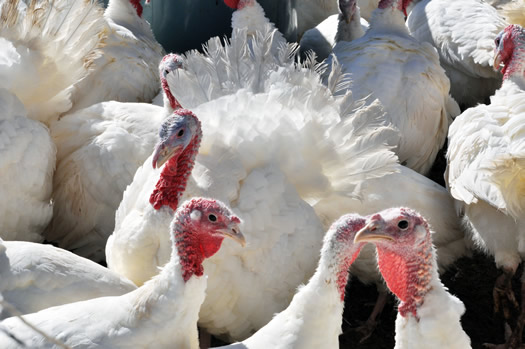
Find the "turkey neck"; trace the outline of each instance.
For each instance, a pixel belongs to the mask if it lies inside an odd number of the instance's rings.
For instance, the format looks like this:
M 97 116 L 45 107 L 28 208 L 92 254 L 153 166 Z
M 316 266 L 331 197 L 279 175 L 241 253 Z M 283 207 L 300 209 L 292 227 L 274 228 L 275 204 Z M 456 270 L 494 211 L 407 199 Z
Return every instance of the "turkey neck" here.
M 161 78 L 161 85 L 164 92 L 164 106 L 167 111 L 168 111 L 168 115 L 172 113 L 173 113 L 174 110 L 180 109 L 183 107 L 181 105 L 172 93 L 166 78 Z
M 176 211 L 180 199 L 186 188 L 187 183 L 195 163 L 195 158 L 199 149 L 202 137 L 202 133 L 200 121 L 198 121 L 198 126 L 195 135 L 190 143 L 182 153 L 177 157 L 172 157 L 163 167 L 160 177 L 150 198 L 150 202 L 157 211 L 163 206 L 167 206 Z
M 394 33 L 401 35 L 409 36 L 408 28 L 405 23 L 405 14 L 398 8 L 399 2 L 404 0 L 395 1 L 397 0 L 382 0 L 379 5 L 378 9 L 373 11 L 369 24 L 369 32 L 380 31 L 382 34 L 387 35 Z
M 156 335 L 170 338 L 175 328 L 180 325 L 180 317 L 176 314 L 184 314 L 184 319 L 194 319 L 195 329 L 198 318 L 198 313 L 205 297 L 206 279 L 203 275 L 202 263 L 204 256 L 198 260 L 193 258 L 192 263 L 187 263 L 179 256 L 185 256 L 189 251 L 185 250 L 189 247 L 177 242 L 185 236 L 193 235 L 183 227 L 180 222 L 189 219 L 189 214 L 179 214 L 173 225 L 172 230 L 173 237 L 171 258 L 158 275 L 154 277 L 137 290 L 132 292 L 132 301 L 134 306 L 133 319 L 138 322 L 149 323 L 143 325 L 145 330 L 151 330 L 151 326 L 154 326 Z M 137 324 L 135 328 L 141 328 L 141 324 Z
M 414 247 L 406 248 L 402 250 L 391 250 L 378 247 L 377 250 L 379 268 L 389 288 L 397 297 L 401 302 L 398 308 L 399 314 L 404 317 L 411 315 L 419 319 L 417 312 L 418 308 L 424 303 L 425 297 L 433 288 L 433 280 L 439 280 L 430 233 L 428 233 L 425 239 L 418 246 Z
M 302 321 L 300 326 L 295 330 L 298 338 L 301 337 L 301 343 L 315 342 L 317 338 L 326 338 L 327 334 L 333 332 L 337 334 L 333 339 L 337 344 L 339 331 L 341 325 L 344 306 L 345 289 L 349 275 L 348 269 L 359 254 L 360 248 L 356 248 L 350 255 L 343 256 L 337 253 L 322 254 L 317 270 L 306 285 L 294 297 L 289 307 L 286 311 L 292 313 L 296 312 L 302 314 Z M 328 345 L 325 347 L 332 347 Z
M 338 29 L 335 38 L 336 43 L 340 41 L 346 41 L 350 42 L 364 35 L 364 32 L 361 25 L 360 9 L 356 6 L 354 13 L 351 14 L 351 19 L 348 24 L 345 20 L 343 14 L 340 13 L 339 16 Z

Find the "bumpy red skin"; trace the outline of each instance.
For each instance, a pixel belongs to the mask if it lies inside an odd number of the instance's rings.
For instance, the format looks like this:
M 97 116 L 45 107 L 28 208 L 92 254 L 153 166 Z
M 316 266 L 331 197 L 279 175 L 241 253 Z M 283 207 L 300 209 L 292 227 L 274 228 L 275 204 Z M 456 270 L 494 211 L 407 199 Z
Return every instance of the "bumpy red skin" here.
M 205 259 L 211 257 L 219 250 L 224 239 L 224 235 L 216 233 L 216 229 L 226 229 L 232 222 L 240 224 L 240 219 L 232 214 L 221 204 L 215 200 L 199 198 L 194 198 L 179 208 L 175 214 L 175 221 L 172 227 L 172 232 L 182 268 L 183 277 L 184 281 L 188 281 L 192 276 L 202 276 L 204 271 L 202 264 Z M 211 213 L 215 216 L 217 220 L 211 221 L 207 218 Z M 199 217 L 192 216 L 192 212 L 196 210 L 200 212 Z
M 174 156 L 167 161 L 163 168 L 159 179 L 152 194 L 150 196 L 150 202 L 157 211 L 163 206 L 169 206 L 171 209 L 176 210 L 180 199 L 186 188 L 187 182 L 191 173 L 200 144 L 202 136 L 201 125 L 196 116 L 191 111 L 184 109 L 178 109 L 173 113 L 180 115 L 190 115 L 197 119 L 198 128 L 191 141 L 185 149 L 179 154 Z

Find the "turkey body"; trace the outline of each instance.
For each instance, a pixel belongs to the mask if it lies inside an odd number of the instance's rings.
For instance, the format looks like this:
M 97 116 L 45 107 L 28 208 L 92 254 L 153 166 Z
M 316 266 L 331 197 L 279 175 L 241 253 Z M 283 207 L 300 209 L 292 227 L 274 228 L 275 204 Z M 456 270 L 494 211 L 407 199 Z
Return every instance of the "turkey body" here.
M 505 80 L 502 86 L 491 99 L 491 105 L 482 105 L 466 110 L 453 125 L 449 133 L 448 165 L 447 172 L 450 191 L 454 197 L 462 202 L 462 207 L 474 234 L 475 241 L 493 255 L 498 267 L 507 267 L 514 270 L 521 261 L 521 256 L 524 252 L 521 247 L 525 234 L 523 222 L 525 205 L 524 198 L 524 151 L 523 123 L 525 119 L 523 98 L 525 94 L 520 86 L 511 81 Z
M 409 35 L 404 23 L 401 11 L 395 8 L 387 8 L 376 11 L 370 22 L 370 27 L 364 36 L 351 42 L 340 41 L 336 45 L 328 61 L 336 59 L 342 64 L 344 73 L 351 73 L 353 83 L 350 88 L 357 99 L 368 98 L 368 103 L 377 98 L 384 106 L 387 113 L 386 121 L 398 128 L 400 135 L 396 152 L 401 163 L 420 173 L 425 174 L 430 170 L 439 149 L 443 146 L 451 118 L 459 113 L 458 105 L 449 95 L 450 83 L 439 63 L 439 58 L 434 48 L 425 43 L 420 43 Z
M 48 245 L 27 242 L 13 241 L 0 242 L 0 292 L 5 300 L 23 314 L 33 313 L 43 309 L 58 305 L 105 296 L 120 295 L 136 289 L 135 285 L 130 281 L 91 261 L 78 256 L 70 252 Z M 10 313 L 5 309 L 0 314 L 0 318 L 5 318 Z
M 0 200 L 0 237 L 7 240 L 44 241 L 41 233 L 51 219 L 52 215 L 51 193 L 52 179 L 54 169 L 56 149 L 52 141 L 46 126 L 37 121 L 30 119 L 20 100 L 6 89 L 0 88 L 0 182 L 2 182 L 0 193 L 2 200 Z
M 157 130 L 166 113 L 163 107 L 142 103 L 123 103 L 110 100 L 67 115 L 51 126 L 54 143 L 59 145 L 57 156 L 57 169 L 53 181 L 53 188 L 55 205 L 54 212 L 55 218 L 46 231 L 46 238 L 52 241 L 59 241 L 61 247 L 94 260 L 103 260 L 105 244 L 114 227 L 114 215 L 127 185 L 131 182 L 136 170 L 149 155 L 157 140 Z
M 436 47 L 440 57 L 440 61 L 450 80 L 450 93 L 462 107 L 470 107 L 480 103 L 485 103 L 501 85 L 501 74 L 493 69 L 491 64 L 494 57 L 494 39 L 497 35 L 507 24 L 503 17 L 491 6 L 479 0 L 458 1 L 438 0 L 424 0 L 415 6 L 407 20 L 407 25 L 412 36 L 422 42 L 427 42 Z
M 150 103 L 159 92 L 158 75 L 158 65 L 165 53 L 162 47 L 155 39 L 149 23 L 141 17 L 141 11 L 137 10 L 131 0 L 110 0 L 104 13 L 105 25 L 105 36 L 104 45 L 101 49 L 101 53 L 92 63 L 90 67 L 91 72 L 86 78 L 78 82 L 75 87 L 77 92 L 72 96 L 73 104 L 71 112 L 87 107 L 100 102 L 113 100 L 123 102 L 141 102 Z

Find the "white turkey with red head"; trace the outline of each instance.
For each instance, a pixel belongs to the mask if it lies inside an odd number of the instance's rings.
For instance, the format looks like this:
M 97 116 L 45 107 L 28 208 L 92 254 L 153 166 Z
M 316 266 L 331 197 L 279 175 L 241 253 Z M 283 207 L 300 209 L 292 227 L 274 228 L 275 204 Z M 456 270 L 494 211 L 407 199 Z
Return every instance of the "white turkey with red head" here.
M 164 108 L 152 104 L 110 101 L 99 103 L 66 115 L 59 120 L 51 124 L 51 134 L 58 149 L 57 158 L 57 167 L 53 181 L 53 219 L 44 234 L 47 240 L 55 242 L 61 247 L 96 261 L 104 260 L 104 250 L 107 238 L 113 232 L 115 214 L 125 189 L 130 184 L 137 169 L 150 154 L 157 140 L 158 127 L 169 114 L 181 106 L 170 91 L 166 78 L 171 74 L 178 74 L 178 70 L 183 69 L 183 58 L 173 53 L 164 57 L 157 68 L 163 93 Z
M 202 198 L 193 198 L 181 204 L 174 214 L 171 224 L 165 232 L 170 238 L 171 256 L 158 275 L 138 289 L 121 296 L 97 298 L 50 308 L 24 316 L 24 320 L 30 323 L 48 336 L 57 340 L 69 347 L 82 348 L 104 347 L 109 348 L 184 348 L 195 349 L 199 348 L 197 328 L 198 313 L 205 296 L 207 282 L 204 272 L 203 261 L 217 253 L 226 238 L 230 238 L 244 246 L 245 240 L 239 229 L 240 219 L 225 205 L 219 201 Z M 27 327 L 19 318 L 12 317 L 0 322 L 0 329 L 11 336 L 0 337 L 0 347 L 7 349 L 16 348 L 56 348 L 55 344 Z
M 431 229 L 425 219 L 417 212 L 407 208 L 393 208 L 379 212 L 368 219 L 365 227 L 356 234 L 355 243 L 373 242 L 376 246 L 379 269 L 388 287 L 400 301 L 396 322 L 395 349 L 421 348 L 436 349 L 441 348 L 462 349 L 471 348 L 470 339 L 461 327 L 460 318 L 465 311 L 465 307 L 459 299 L 449 293 L 439 279 Z
M 494 257 L 496 266 L 503 270 L 503 274 L 497 279 L 494 292 L 495 311 L 501 311 L 509 321 L 509 306 L 516 303 L 511 284 L 512 278 L 522 260 L 525 251 L 523 242 L 525 238 L 525 138 L 524 130 L 525 116 L 525 30 L 517 25 L 510 25 L 495 38 L 494 68 L 499 69 L 502 64 L 503 84 L 490 99 L 490 105 L 481 104 L 464 112 L 454 121 L 449 131 L 448 165 L 446 177 L 451 194 L 461 202 L 460 206 L 468 226 L 476 243 Z M 521 317 L 506 344 L 515 347 L 521 346 L 521 332 L 524 325 L 525 317 Z

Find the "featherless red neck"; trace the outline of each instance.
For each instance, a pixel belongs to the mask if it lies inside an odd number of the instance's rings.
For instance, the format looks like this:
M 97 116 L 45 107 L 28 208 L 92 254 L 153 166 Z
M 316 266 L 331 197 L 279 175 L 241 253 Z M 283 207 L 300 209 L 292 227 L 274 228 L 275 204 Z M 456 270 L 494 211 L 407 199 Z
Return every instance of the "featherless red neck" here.
M 140 17 L 142 17 L 143 9 L 142 4 L 141 6 L 140 0 L 129 0 L 130 2 L 136 10 L 137 15 Z M 149 3 L 149 1 L 146 1 L 146 3 Z
M 202 137 L 201 123 L 198 119 L 191 111 L 184 109 L 178 109 L 173 113 L 180 115 L 187 115 L 195 120 L 197 127 L 188 146 L 181 151 L 180 154 L 172 156 L 166 163 L 162 169 L 160 177 L 150 198 L 150 202 L 157 211 L 163 206 L 169 206 L 171 209 L 176 210 L 181 196 L 184 192 L 190 175 L 194 165 L 195 159 L 199 149 Z
M 341 301 L 344 301 L 346 287 L 348 280 L 350 267 L 358 256 L 364 244 L 360 243 L 354 244 L 354 238 L 357 232 L 364 227 L 366 222 L 365 218 L 354 214 L 349 214 L 342 217 L 332 224 L 331 229 L 337 229 L 329 244 L 330 248 L 333 252 L 329 254 L 332 255 L 333 260 L 329 261 L 329 264 L 334 266 L 335 277 Z
M 169 84 L 167 80 L 168 75 L 178 69 L 183 69 L 183 63 L 184 59 L 180 55 L 173 53 L 169 53 L 163 57 L 159 65 L 159 72 L 161 83 L 162 89 L 168 100 L 173 111 L 182 108 L 181 104 L 178 101 L 172 93 Z

